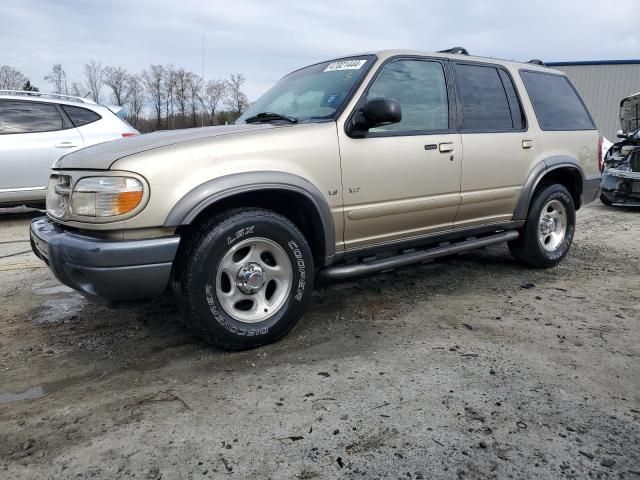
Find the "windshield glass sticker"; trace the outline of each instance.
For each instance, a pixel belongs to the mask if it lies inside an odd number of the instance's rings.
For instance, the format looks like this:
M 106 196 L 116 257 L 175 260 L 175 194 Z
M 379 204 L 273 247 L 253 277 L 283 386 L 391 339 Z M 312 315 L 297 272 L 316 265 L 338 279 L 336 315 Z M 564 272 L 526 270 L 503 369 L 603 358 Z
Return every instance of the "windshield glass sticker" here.
M 323 72 L 330 72 L 344 70 L 357 70 L 361 68 L 365 64 L 367 60 L 346 60 L 344 61 L 340 61 L 331 63 L 325 68 Z

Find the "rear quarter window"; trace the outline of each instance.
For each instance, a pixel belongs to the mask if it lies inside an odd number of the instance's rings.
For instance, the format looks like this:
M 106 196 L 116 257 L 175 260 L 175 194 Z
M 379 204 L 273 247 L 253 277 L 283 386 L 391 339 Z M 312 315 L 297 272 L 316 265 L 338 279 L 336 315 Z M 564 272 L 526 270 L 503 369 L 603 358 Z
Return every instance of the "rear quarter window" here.
M 62 117 L 55 105 L 51 104 L 27 101 L 11 100 L 0 100 L 0 134 L 34 133 L 61 130 L 65 128 Z
M 521 71 L 520 74 L 532 103 L 541 129 L 555 131 L 591 130 L 596 128 L 583 102 L 566 76 L 543 72 Z
M 96 113 L 91 110 L 84 108 L 66 105 L 62 105 L 62 107 L 65 112 L 69 117 L 75 127 L 78 127 L 92 123 L 102 118 L 99 114 Z

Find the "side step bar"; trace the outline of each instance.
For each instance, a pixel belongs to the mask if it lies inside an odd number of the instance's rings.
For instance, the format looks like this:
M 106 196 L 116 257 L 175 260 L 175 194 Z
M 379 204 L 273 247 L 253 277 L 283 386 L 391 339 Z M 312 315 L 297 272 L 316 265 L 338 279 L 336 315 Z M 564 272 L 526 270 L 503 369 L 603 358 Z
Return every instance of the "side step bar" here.
M 455 254 L 507 241 L 513 240 L 519 237 L 519 231 L 511 230 L 479 238 L 473 238 L 446 245 L 438 246 L 429 249 L 402 254 L 392 257 L 352 264 L 329 267 L 319 272 L 322 278 L 333 281 L 384 271 Z

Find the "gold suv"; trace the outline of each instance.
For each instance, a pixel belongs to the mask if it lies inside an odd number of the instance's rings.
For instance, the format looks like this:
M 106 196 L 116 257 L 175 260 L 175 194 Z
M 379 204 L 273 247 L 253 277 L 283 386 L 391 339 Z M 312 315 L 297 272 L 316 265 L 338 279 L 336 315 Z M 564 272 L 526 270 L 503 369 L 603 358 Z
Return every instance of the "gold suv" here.
M 35 219 L 30 227 L 33 251 L 51 267 L 58 279 L 86 295 L 109 302 L 145 299 L 163 294 L 171 286 L 186 324 L 205 339 L 228 350 L 248 348 L 272 342 L 290 330 L 301 318 L 318 274 L 329 281 L 377 272 L 506 241 L 515 259 L 535 267 L 553 267 L 567 255 L 574 234 L 576 209 L 597 197 L 600 180 L 599 135 L 589 112 L 568 78 L 536 61 L 521 63 L 469 56 L 461 47 L 441 52 L 385 51 L 337 59 L 305 67 L 284 77 L 232 125 L 148 134 L 92 146 L 64 156 L 54 166 L 47 192 L 47 217 Z

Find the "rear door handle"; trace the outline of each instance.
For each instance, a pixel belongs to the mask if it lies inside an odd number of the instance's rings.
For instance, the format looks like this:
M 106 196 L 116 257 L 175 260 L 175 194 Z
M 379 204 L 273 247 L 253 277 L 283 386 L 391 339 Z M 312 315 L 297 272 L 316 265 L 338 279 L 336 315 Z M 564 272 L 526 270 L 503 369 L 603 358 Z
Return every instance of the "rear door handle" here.
M 533 141 L 531 140 L 522 140 L 522 148 L 525 149 L 532 149 L 533 147 Z
M 450 142 L 446 142 L 448 143 L 440 143 L 439 145 L 439 149 L 440 153 L 449 153 L 454 151 L 454 144 Z
M 65 142 L 61 142 L 55 145 L 55 148 L 73 148 L 77 146 L 77 145 L 71 142 L 67 141 Z

